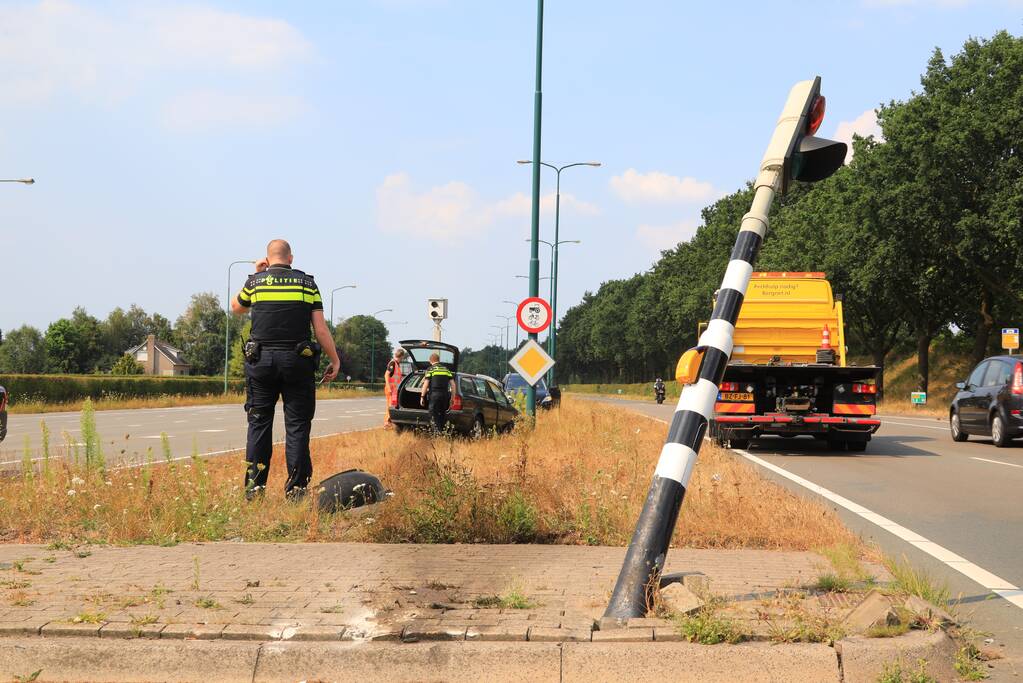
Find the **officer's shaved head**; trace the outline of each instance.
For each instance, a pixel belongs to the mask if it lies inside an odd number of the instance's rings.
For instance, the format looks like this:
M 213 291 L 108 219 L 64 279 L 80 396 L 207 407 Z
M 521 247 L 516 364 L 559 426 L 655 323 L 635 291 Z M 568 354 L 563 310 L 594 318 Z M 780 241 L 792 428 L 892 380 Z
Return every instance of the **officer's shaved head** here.
M 440 361 L 440 357 L 438 353 L 434 352 L 433 354 L 432 352 L 429 358 L 430 362 L 434 363 L 438 363 Z
M 282 239 L 273 239 L 267 246 L 267 258 L 270 264 L 279 263 L 285 263 L 290 264 L 292 261 L 292 251 L 288 242 Z

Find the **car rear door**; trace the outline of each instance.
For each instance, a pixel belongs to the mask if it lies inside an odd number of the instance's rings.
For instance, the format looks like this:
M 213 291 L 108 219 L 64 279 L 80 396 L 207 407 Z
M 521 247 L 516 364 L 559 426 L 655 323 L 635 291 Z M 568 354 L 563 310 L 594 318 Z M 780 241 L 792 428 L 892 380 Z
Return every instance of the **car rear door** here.
M 985 374 L 990 362 L 985 360 L 976 367 L 966 381 L 966 387 L 961 393 L 958 404 L 960 424 L 971 433 L 978 433 L 986 428 L 986 420 L 980 420 L 984 410 L 981 406 Z
M 492 383 L 488 381 L 488 385 L 495 397 L 498 409 L 497 425 L 500 426 L 508 423 L 516 417 L 517 412 L 505 392 L 503 387 L 496 383 Z
M 1012 373 L 1012 369 L 1008 362 L 998 359 L 994 359 L 989 362 L 988 369 L 985 374 L 982 400 L 980 404 L 981 410 L 980 416 L 987 431 L 990 431 L 990 417 L 992 409 L 997 408 L 1000 400 L 1000 395 L 1007 390 Z
M 484 414 L 486 428 L 494 427 L 498 422 L 499 418 L 499 412 L 498 405 L 494 396 L 490 390 L 488 382 L 479 377 L 472 377 L 474 388 Z

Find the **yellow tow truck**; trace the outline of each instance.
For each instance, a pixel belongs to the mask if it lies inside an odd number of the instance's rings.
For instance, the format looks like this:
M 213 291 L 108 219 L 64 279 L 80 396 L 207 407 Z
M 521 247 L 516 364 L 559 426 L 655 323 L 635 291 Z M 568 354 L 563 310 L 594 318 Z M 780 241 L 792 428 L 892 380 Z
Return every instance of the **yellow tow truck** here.
M 766 436 L 793 437 L 805 434 L 826 441 L 831 450 L 863 451 L 881 422 L 876 418 L 876 382 L 880 372 L 878 367 L 847 365 L 842 300 L 836 300 L 824 272 L 754 272 L 735 327 L 733 351 L 719 390 L 709 434 L 717 443 L 745 449 L 751 441 Z M 685 381 L 684 363 L 679 361 L 679 381 Z

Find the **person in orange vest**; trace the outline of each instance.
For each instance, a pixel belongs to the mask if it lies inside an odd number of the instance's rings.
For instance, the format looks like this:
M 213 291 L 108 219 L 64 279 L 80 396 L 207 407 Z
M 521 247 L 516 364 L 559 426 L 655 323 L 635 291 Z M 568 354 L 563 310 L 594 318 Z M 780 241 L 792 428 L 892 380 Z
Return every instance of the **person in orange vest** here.
M 398 403 L 398 387 L 403 377 L 401 365 L 405 357 L 406 353 L 403 348 L 399 347 L 394 351 L 394 356 L 388 363 L 384 376 L 385 382 L 384 386 L 385 398 L 385 427 L 390 428 L 392 425 L 389 411 L 390 407 L 397 407 Z
M 7 411 L 6 411 L 8 395 L 4 387 L 0 385 L 0 442 L 2 442 L 6 436 L 7 430 Z

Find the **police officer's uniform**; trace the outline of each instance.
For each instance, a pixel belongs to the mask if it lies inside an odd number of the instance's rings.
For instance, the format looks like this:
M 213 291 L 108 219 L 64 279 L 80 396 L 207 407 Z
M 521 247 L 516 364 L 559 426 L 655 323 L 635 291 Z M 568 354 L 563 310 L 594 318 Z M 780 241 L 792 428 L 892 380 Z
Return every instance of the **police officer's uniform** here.
M 454 379 L 453 373 L 446 367 L 437 363 L 430 366 L 425 372 L 425 377 L 424 381 L 428 383 L 428 407 L 434 430 L 439 433 L 444 431 L 446 424 L 447 412 L 451 401 L 450 384 Z
M 277 264 L 262 272 L 250 275 L 238 296 L 238 303 L 251 309 L 251 335 L 246 345 L 246 409 L 248 416 L 246 488 L 247 495 L 266 485 L 272 449 L 272 424 L 278 396 L 283 396 L 286 435 L 285 448 L 288 477 L 285 487 L 286 495 L 302 494 L 312 477 L 312 465 L 309 450 L 311 423 L 315 410 L 315 373 L 319 359 L 319 347 L 311 341 L 311 317 L 313 310 L 323 310 L 322 298 L 313 277 L 289 266 Z

